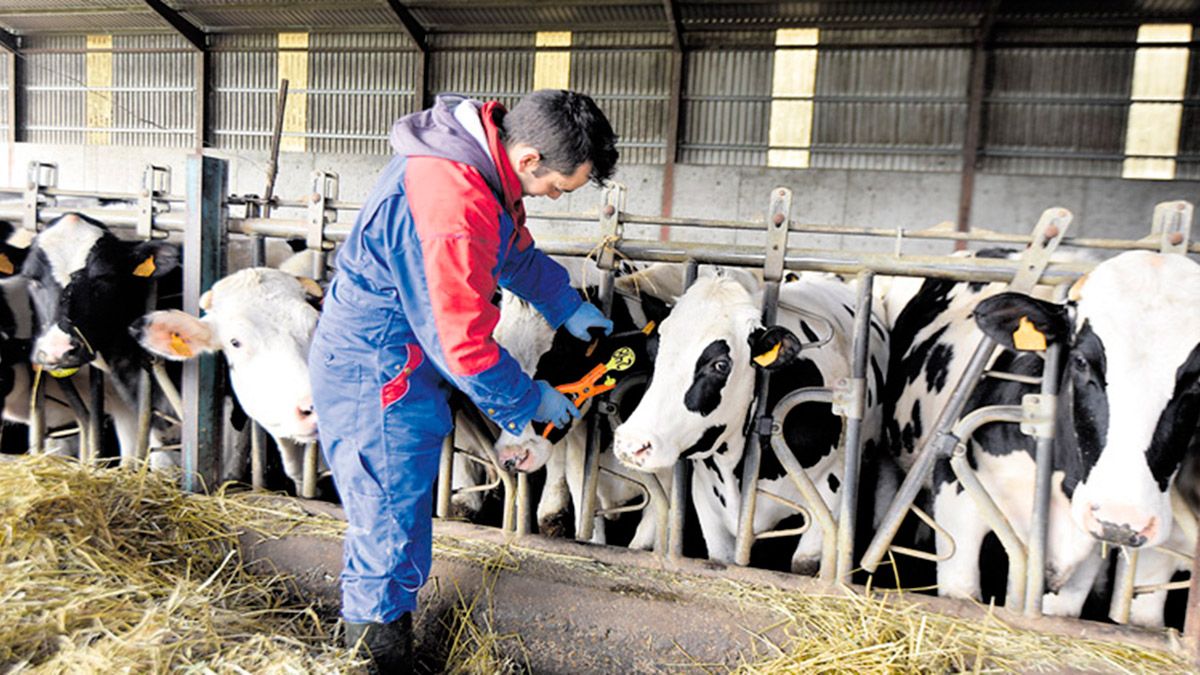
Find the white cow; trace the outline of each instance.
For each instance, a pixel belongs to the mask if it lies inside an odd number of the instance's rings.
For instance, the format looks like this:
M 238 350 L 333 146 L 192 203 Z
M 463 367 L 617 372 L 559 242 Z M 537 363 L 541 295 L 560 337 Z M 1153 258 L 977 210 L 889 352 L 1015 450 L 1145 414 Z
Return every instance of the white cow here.
M 319 313 L 307 301 L 321 290 L 314 283 L 271 268 L 246 268 L 222 279 L 201 297 L 202 319 L 175 309 L 148 313 L 130 329 L 145 350 L 176 362 L 191 359 L 203 353 L 223 352 L 228 363 L 232 387 L 248 416 L 260 424 L 278 442 L 286 474 L 299 488 L 303 478 L 303 445 L 316 440 L 318 419 L 314 411 L 306 358 Z

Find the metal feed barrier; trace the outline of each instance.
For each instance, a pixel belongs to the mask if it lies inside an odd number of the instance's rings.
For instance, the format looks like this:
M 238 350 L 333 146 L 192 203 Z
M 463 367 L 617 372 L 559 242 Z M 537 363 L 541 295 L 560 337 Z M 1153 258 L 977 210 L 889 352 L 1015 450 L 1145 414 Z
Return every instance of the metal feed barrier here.
M 1047 209 L 1030 236 L 813 225 L 791 217 L 791 192 L 783 187 L 769 193 L 766 222 L 652 217 L 624 213 L 625 189 L 616 184 L 605 191 L 599 214 L 530 213 L 530 220 L 598 223 L 598 247 L 594 241 L 540 241 L 540 248 L 550 254 L 593 257 L 603 272 L 598 291 L 605 314 L 611 314 L 615 269 L 619 260 L 686 263 L 690 284 L 700 263 L 762 269 L 764 281 L 763 321 L 774 322 L 784 270 L 830 272 L 857 277 L 859 285 L 854 328 L 851 376 L 831 388 L 796 391 L 768 411 L 765 404 L 769 375 L 760 373 L 745 454 L 736 561 L 746 565 L 754 540 L 801 533 L 815 522 L 825 535 L 819 574 L 822 579 L 846 583 L 852 569 L 866 383 L 869 323 L 874 275 L 903 275 L 963 281 L 1007 283 L 1012 290 L 1028 292 L 1039 284 L 1064 288 L 1091 268 L 1090 264 L 1054 262 L 1049 258 L 1059 245 L 1102 250 L 1150 250 L 1182 254 L 1200 253 L 1200 246 L 1190 243 L 1191 204 L 1171 201 L 1156 207 L 1151 236 L 1139 241 L 1066 237 L 1072 214 L 1064 209 Z M 985 369 L 996 345 L 983 338 L 899 491 L 860 565 L 873 572 L 889 552 L 933 558 L 937 555 L 892 545 L 895 534 L 909 510 L 936 527 L 912 502 L 936 460 L 944 457 L 1000 538 L 1010 558 L 1009 607 L 1035 616 L 1041 613 L 1057 381 L 1059 347 L 1048 348 L 1043 378 L 1026 378 Z M 265 237 L 303 238 L 314 255 L 314 277 L 324 275 L 324 256 L 349 234 L 350 224 L 337 220 L 340 212 L 357 210 L 361 205 L 338 201 L 336 175 L 317 173 L 312 193 L 303 200 L 276 200 L 226 195 L 224 160 L 189 158 L 186 219 L 168 207 L 185 200 L 150 188 L 139 195 L 67 192 L 37 178 L 23 191 L 24 206 L 0 210 L 0 217 L 17 218 L 31 228 L 65 211 L 51 203 L 55 196 L 91 196 L 139 203 L 138 211 L 77 209 L 146 238 L 185 232 L 185 310 L 194 311 L 200 289 L 209 287 L 221 269 L 228 234 L 249 235 L 255 243 L 255 263 L 262 263 Z M 1037 440 L 1037 474 L 1031 534 L 1027 542 L 1008 523 L 965 459 L 967 443 L 977 427 L 996 422 L 1017 423 Z M 611 398 L 602 394 L 595 402 L 597 414 L 589 415 L 581 525 L 576 537 L 591 540 L 595 518 L 618 511 L 652 508 L 658 532 L 656 550 L 665 555 L 681 557 L 683 521 L 687 503 L 690 459 L 677 463 L 669 492 L 650 474 L 634 478 L 645 489 L 641 503 L 607 510 L 597 509 L 602 424 L 618 425 L 621 416 Z M 782 441 L 782 421 L 793 406 L 811 402 L 827 403 L 844 419 L 842 443 L 846 466 L 836 517 Z M 197 490 L 196 476 L 210 476 L 215 465 L 213 362 L 185 371 L 181 417 L 184 423 L 185 488 Z M 723 245 L 626 239 L 623 228 L 630 224 L 725 232 L 765 231 L 765 246 Z M 908 241 L 956 241 L 1027 246 L 1019 260 L 906 254 L 903 249 Z M 996 406 L 975 411 L 963 410 L 969 395 L 981 377 L 1019 380 L 1041 387 L 1018 406 Z M 490 457 L 474 461 L 490 463 L 504 489 L 504 529 L 520 533 L 530 531 L 530 508 L 526 476 L 510 476 Z M 791 238 L 808 234 L 837 234 L 891 240 L 896 244 L 891 253 L 797 247 Z M 776 500 L 805 515 L 804 526 L 781 532 L 754 532 L 753 519 L 759 497 Z M 768 444 L 802 498 L 803 504 L 758 489 L 758 472 L 764 443 Z M 1123 555 L 1112 615 L 1127 618 L 1132 597 L 1168 587 L 1134 587 L 1136 553 Z M 437 514 L 449 515 L 452 436 L 444 445 Z M 1200 611 L 1193 591 L 1188 614 L 1188 631 L 1200 630 Z M 270 207 L 304 210 L 305 218 L 281 218 L 268 212 Z M 311 448 L 306 463 L 306 494 L 310 474 L 315 478 L 316 452 Z M 261 482 L 261 442 L 253 456 L 256 482 Z M 1178 514 L 1183 527 L 1195 530 L 1195 517 L 1187 518 Z M 245 209 L 242 218 L 229 216 L 230 207 Z

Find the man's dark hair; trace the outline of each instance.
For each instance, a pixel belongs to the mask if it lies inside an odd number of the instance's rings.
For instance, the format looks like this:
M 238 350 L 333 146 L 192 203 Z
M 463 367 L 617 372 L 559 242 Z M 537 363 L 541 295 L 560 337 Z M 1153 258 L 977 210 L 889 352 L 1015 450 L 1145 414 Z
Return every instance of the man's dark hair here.
M 591 97 L 584 94 L 563 90 L 543 89 L 527 95 L 506 114 L 503 120 L 504 139 L 507 144 L 525 143 L 541 152 L 541 166 L 570 176 L 585 162 L 592 161 L 591 179 L 599 185 L 612 176 L 618 157 L 615 145 L 616 137 L 607 119 Z

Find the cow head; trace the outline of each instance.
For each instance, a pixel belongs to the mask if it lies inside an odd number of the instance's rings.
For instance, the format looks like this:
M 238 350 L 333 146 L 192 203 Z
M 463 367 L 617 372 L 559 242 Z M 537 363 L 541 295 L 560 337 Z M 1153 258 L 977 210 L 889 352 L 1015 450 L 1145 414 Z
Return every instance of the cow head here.
M 146 350 L 172 360 L 186 360 L 204 353 L 223 351 L 228 362 L 232 386 L 246 413 L 275 437 L 307 442 L 316 440 L 317 417 L 314 411 L 307 359 L 311 339 L 319 314 L 308 304 L 308 296 L 320 289 L 306 286 L 295 277 L 274 269 L 252 268 L 242 270 L 219 281 L 201 297 L 200 305 L 205 314 L 202 319 L 176 310 L 153 312 L 134 322 L 129 331 Z
M 800 351 L 800 341 L 787 329 L 779 326 L 763 327 L 761 311 L 746 288 L 736 280 L 721 276 L 699 279 L 684 295 L 660 327 L 652 380 L 634 413 L 615 431 L 614 450 L 619 460 L 632 468 L 647 471 L 670 467 L 680 458 L 702 459 L 715 453 L 729 438 L 741 435 L 754 393 L 755 368 L 775 369 L 789 364 Z
M 1077 466 L 1068 472 L 1063 488 L 1071 498 L 1071 514 L 1076 525 L 1099 539 L 1130 546 L 1151 546 L 1163 543 L 1171 532 L 1172 515 L 1169 491 L 1200 417 L 1200 299 L 1200 266 L 1184 257 L 1139 251 L 1121 254 L 1097 266 L 1072 292 L 1076 302 L 1073 320 L 1063 307 L 1008 292 L 979 303 L 975 318 L 984 332 L 1010 348 L 1037 348 L 1041 341 L 1034 332 L 1043 334 L 1049 342 L 1060 340 L 1066 346 L 1059 407 L 1058 442 L 1065 445 Z
M 74 369 L 91 362 L 101 353 L 111 358 L 125 346 L 135 350 L 124 327 L 144 311 L 150 280 L 163 276 L 178 267 L 179 251 L 174 245 L 156 241 L 138 242 L 120 240 L 100 222 L 82 215 L 71 213 L 57 218 L 35 237 L 21 273 L 29 279 L 29 288 L 38 316 L 39 328 L 32 351 L 33 362 L 52 371 Z

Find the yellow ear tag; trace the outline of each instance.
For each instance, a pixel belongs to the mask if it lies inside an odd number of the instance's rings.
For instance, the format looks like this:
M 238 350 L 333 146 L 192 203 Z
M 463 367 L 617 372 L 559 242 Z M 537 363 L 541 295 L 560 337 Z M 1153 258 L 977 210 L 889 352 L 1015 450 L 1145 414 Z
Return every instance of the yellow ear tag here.
M 768 351 L 753 357 L 754 362 L 761 367 L 767 367 L 774 363 L 777 359 L 782 346 L 782 342 L 778 342 Z
M 653 332 L 656 327 L 656 322 L 652 320 L 645 325 L 641 331 L 644 334 L 648 336 Z
M 191 358 L 193 353 L 188 343 L 176 332 L 171 332 L 170 344 L 171 350 L 178 355 L 187 358 Z
M 1014 331 L 1012 335 L 1015 348 L 1022 351 L 1045 351 L 1047 347 L 1047 343 L 1045 335 L 1037 329 L 1027 316 L 1022 316 L 1019 320 L 1019 325 L 1018 329 Z
M 10 259 L 4 254 L 0 253 L 0 273 L 12 275 L 15 269 Z
M 149 277 L 156 271 L 156 267 L 153 255 L 151 255 L 138 265 L 133 272 L 134 276 L 142 277 L 144 278 Z

